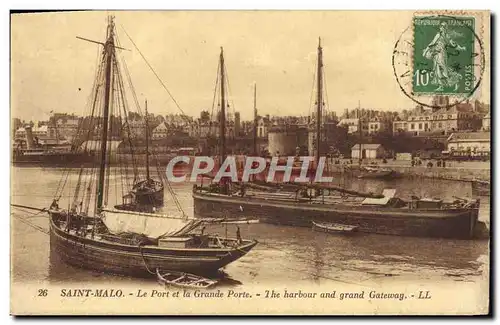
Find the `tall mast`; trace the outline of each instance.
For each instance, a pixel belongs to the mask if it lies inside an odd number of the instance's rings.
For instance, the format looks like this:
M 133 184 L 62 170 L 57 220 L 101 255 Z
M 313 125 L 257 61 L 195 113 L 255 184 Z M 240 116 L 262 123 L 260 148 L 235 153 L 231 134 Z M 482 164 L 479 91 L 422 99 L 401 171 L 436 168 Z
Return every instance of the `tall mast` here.
M 220 134 L 219 136 L 221 140 L 220 145 L 220 162 L 221 166 L 226 157 L 225 139 L 226 115 L 225 108 L 226 103 L 225 102 L 225 69 L 223 52 L 223 48 L 221 46 L 220 59 L 220 88 L 221 98 L 220 121 L 219 119 L 220 127 Z
M 317 83 L 317 98 L 316 121 L 316 141 L 317 145 L 315 159 L 316 166 L 318 166 L 320 158 L 321 136 L 321 126 L 322 108 L 323 96 L 322 91 L 323 86 L 322 84 L 323 80 L 322 73 L 323 63 L 321 42 L 321 38 L 319 38 L 318 51 L 318 60 Z
M 113 17 L 108 17 L 107 35 L 107 39 L 104 45 L 104 54 L 106 58 L 105 63 L 105 93 L 102 130 L 100 164 L 98 190 L 97 207 L 98 209 L 102 208 L 104 190 L 104 186 L 106 166 L 107 139 L 108 135 L 109 108 L 111 100 L 110 92 L 111 90 L 111 83 L 112 67 L 114 52 L 114 26 Z
M 146 145 L 146 166 L 147 180 L 151 179 L 150 178 L 149 161 L 149 132 L 148 117 L 147 102 L 147 98 L 145 101 L 145 125 Z
M 360 110 L 360 101 L 358 100 L 357 116 L 358 120 L 359 138 L 359 149 L 358 162 L 359 166 L 361 166 L 362 160 L 362 126 Z
M 254 156 L 256 156 L 258 155 L 257 144 L 257 122 L 258 124 L 257 117 L 257 113 L 256 94 L 256 82 L 254 85 L 254 114 L 253 133 L 253 146 Z

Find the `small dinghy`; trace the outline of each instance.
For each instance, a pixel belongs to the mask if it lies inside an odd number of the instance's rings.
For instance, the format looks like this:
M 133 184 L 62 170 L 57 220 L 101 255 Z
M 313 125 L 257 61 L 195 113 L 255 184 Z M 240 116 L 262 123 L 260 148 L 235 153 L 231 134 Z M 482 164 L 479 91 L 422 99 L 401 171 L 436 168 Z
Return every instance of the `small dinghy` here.
M 159 284 L 166 286 L 173 286 L 185 288 L 194 288 L 198 289 L 203 288 L 208 288 L 214 286 L 218 281 L 206 278 L 192 274 L 182 272 L 172 271 L 167 271 L 163 272 L 158 269 L 156 271 Z
M 366 178 L 381 179 L 395 178 L 397 176 L 396 172 L 391 169 L 386 168 L 382 168 L 372 167 L 366 166 L 361 169 L 361 173 L 358 176 L 358 178 L 362 179 Z
M 244 218 L 240 219 L 226 219 L 220 223 L 224 224 L 253 224 L 260 223 L 260 220 L 258 219 L 249 219 Z
M 313 230 L 316 231 L 320 231 L 330 233 L 338 233 L 349 234 L 354 233 L 358 231 L 358 226 L 348 225 L 333 223 L 322 223 L 314 222 L 313 220 Z

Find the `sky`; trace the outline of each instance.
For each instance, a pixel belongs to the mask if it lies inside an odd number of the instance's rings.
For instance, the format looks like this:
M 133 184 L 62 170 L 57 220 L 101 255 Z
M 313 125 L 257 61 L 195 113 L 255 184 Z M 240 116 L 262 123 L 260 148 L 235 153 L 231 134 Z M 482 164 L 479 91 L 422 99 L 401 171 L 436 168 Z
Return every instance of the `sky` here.
M 358 107 L 385 110 L 411 109 L 416 104 L 402 93 L 393 75 L 392 54 L 395 43 L 403 31 L 411 24 L 412 12 L 408 11 L 108 11 L 47 13 L 12 15 L 11 21 L 11 116 L 27 120 L 47 120 L 51 111 L 82 114 L 93 84 L 99 46 L 75 38 L 79 36 L 104 42 L 107 14 L 114 14 L 120 43 L 132 51 L 122 51 L 121 55 L 127 63 L 139 101 L 147 98 L 149 112 L 162 115 L 180 112 L 125 34 L 125 29 L 187 115 L 198 116 L 203 109 L 211 110 L 220 49 L 223 45 L 230 88 L 229 97 L 233 110 L 240 112 L 243 120 L 251 120 L 253 113 L 253 84 L 257 83 L 257 107 L 260 115 L 309 115 L 311 107 L 311 97 L 319 36 L 322 40 L 324 67 L 329 110 L 341 115 L 346 108 L 352 109 Z M 487 63 L 478 99 L 489 102 L 489 43 L 484 41 Z M 481 36 L 489 41 L 489 19 L 483 22 Z

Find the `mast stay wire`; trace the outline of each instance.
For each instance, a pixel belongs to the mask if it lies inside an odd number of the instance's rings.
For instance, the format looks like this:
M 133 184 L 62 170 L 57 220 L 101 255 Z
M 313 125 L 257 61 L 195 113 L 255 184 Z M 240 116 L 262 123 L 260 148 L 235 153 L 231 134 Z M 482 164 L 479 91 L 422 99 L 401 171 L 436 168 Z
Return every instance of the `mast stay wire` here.
M 212 106 L 210 114 L 209 127 L 208 135 L 210 136 L 212 132 L 212 120 L 215 119 L 214 116 L 214 109 L 217 96 L 218 92 L 218 87 L 220 80 L 219 81 L 220 66 L 220 62 L 219 60 L 217 68 L 217 72 L 215 84 L 214 88 L 213 97 Z M 216 115 L 219 110 L 219 108 L 216 113 Z
M 188 123 L 190 122 L 187 116 L 173 96 L 169 90 L 156 72 L 143 54 L 132 39 L 123 26 L 124 25 L 120 25 L 124 32 L 132 43 L 147 65 L 156 77 L 162 86 L 167 92 L 174 103 L 179 110 L 182 114 L 182 116 Z
M 143 59 L 155 76 L 160 83 L 167 92 L 175 104 L 182 114 L 182 118 L 186 120 L 188 123 L 190 122 L 186 114 L 181 108 L 171 93 L 158 75 L 134 42 L 123 26 L 124 25 L 120 25 L 127 36 Z M 179 210 L 185 215 L 185 213 L 170 183 L 166 177 L 160 172 L 160 177 L 164 179 L 168 189 L 171 194 L 173 198 L 174 202 Z M 130 75 L 126 66 L 125 60 L 122 60 L 124 66 L 126 71 L 127 77 L 130 81 L 129 82 L 133 95 L 134 93 L 134 98 L 140 114 L 142 113 L 140 109 L 140 105 L 138 103 L 136 96 L 135 90 L 132 83 L 131 84 Z M 156 153 L 153 153 L 153 156 L 156 158 Z M 157 164 L 159 164 L 159 160 L 156 159 Z
M 99 47 L 97 47 L 96 64 L 94 74 L 95 76 L 92 88 L 91 87 L 91 92 L 88 96 L 86 103 L 83 109 L 84 113 L 88 109 L 91 104 L 92 96 L 96 90 L 98 86 L 98 78 L 101 71 L 99 61 L 100 56 L 101 52 Z M 59 181 L 55 192 L 54 197 L 59 200 L 65 187 L 70 173 L 73 167 L 66 167 L 63 171 L 62 176 Z M 83 127 L 84 118 L 82 122 L 78 125 L 75 138 L 71 140 L 73 145 L 74 145 L 79 134 Z M 54 120 L 54 124 L 58 122 Z M 64 183 L 62 182 L 64 178 Z M 58 192 L 61 191 L 61 193 Z
M 224 67 L 223 67 L 226 78 L 226 83 L 228 91 L 228 105 L 229 103 L 229 98 L 231 98 L 231 106 L 233 113 L 233 119 L 235 111 L 234 102 L 230 85 L 229 80 L 229 78 L 226 66 L 224 61 Z
M 314 92 L 316 83 L 316 75 L 318 62 L 316 58 L 315 63 L 315 65 L 313 75 L 312 85 L 311 90 L 309 106 L 308 116 L 311 117 L 312 113 L 313 101 Z

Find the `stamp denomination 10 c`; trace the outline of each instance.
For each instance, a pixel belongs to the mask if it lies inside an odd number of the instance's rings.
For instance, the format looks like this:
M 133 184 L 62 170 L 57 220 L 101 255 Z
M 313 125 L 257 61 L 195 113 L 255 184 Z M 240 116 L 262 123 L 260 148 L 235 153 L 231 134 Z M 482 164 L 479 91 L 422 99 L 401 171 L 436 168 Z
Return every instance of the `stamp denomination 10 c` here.
M 457 95 L 470 94 L 473 90 L 475 82 L 474 69 L 474 58 L 478 55 L 475 51 L 475 34 L 474 30 L 475 24 L 474 17 L 438 16 L 422 16 L 413 18 L 413 49 L 413 72 L 412 91 L 415 95 L 424 94 L 452 94 Z

